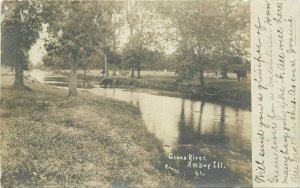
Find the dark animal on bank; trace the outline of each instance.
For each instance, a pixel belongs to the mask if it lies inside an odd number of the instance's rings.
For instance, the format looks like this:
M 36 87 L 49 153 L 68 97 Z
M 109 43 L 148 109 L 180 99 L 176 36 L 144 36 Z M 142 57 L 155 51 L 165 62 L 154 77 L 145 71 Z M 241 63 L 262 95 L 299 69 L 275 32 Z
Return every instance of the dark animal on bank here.
M 100 87 L 105 87 L 105 88 L 109 86 L 110 87 L 112 87 L 112 84 L 113 80 L 111 79 L 105 79 L 100 82 Z
M 103 77 L 105 74 L 105 70 L 101 70 L 100 75 L 101 73 Z
M 247 81 L 247 70 L 243 69 L 237 69 L 233 72 L 237 74 L 237 80 L 240 81 L 242 77 L 243 81 Z

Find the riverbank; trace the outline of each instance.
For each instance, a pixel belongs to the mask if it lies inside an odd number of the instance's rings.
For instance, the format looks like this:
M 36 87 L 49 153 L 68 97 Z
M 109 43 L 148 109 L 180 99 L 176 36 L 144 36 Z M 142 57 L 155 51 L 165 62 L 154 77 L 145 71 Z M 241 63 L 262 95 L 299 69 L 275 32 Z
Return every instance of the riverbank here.
M 174 76 L 168 76 L 148 77 L 140 79 L 129 78 L 123 77 L 117 77 L 111 76 L 106 78 L 93 74 L 87 74 L 86 77 L 87 80 L 99 84 L 101 80 L 106 79 L 113 79 L 114 87 L 121 88 L 128 88 L 133 89 L 137 88 L 146 89 L 152 89 L 156 90 L 160 93 L 167 93 L 167 95 L 184 97 L 192 99 L 225 104 L 240 107 L 251 108 L 251 82 L 239 82 L 235 79 L 232 78 L 228 79 L 224 79 L 206 78 L 206 87 L 205 91 L 201 89 L 199 82 L 194 83 L 186 81 L 187 82 L 176 82 Z M 70 73 L 67 71 L 55 71 L 55 73 L 64 75 L 68 77 Z M 84 79 L 83 73 L 78 73 L 78 79 Z
M 3 187 L 27 186 L 37 186 L 41 185 L 54 186 L 81 186 L 104 187 L 122 186 L 137 187 L 182 187 L 190 185 L 179 178 L 164 173 L 156 168 L 159 162 L 159 156 L 162 146 L 158 139 L 152 134 L 147 131 L 142 120 L 140 112 L 137 108 L 124 102 L 104 98 L 81 92 L 77 98 L 66 98 L 68 90 L 54 88 L 29 80 L 24 79 L 26 84 L 31 90 L 16 91 L 11 88 L 14 79 L 11 73 L 4 73 L 1 68 L 1 149 L 1 164 L 2 174 L 1 183 Z

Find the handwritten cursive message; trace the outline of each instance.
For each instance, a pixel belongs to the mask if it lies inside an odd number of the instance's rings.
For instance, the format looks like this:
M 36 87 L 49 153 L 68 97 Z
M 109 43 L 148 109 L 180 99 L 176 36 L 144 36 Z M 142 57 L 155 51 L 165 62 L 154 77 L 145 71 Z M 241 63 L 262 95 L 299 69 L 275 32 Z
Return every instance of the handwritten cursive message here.
M 251 6 L 251 46 L 252 80 L 251 84 L 252 90 L 252 155 L 253 181 L 254 187 L 297 187 L 299 184 L 299 153 L 296 140 L 299 140 L 299 133 L 297 136 L 297 131 L 299 124 L 297 129 L 297 109 L 298 102 L 297 97 L 299 90 L 297 83 L 297 64 L 299 64 L 299 55 L 300 51 L 298 38 L 300 38 L 298 24 L 300 18 L 298 14 L 300 5 L 299 1 L 287 0 L 289 1 L 253 0 Z

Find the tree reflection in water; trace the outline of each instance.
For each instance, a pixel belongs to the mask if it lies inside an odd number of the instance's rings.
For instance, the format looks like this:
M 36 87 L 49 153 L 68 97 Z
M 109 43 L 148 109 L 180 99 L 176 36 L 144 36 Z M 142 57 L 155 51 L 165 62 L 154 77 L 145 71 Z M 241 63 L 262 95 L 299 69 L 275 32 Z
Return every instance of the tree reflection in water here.
M 100 86 L 85 90 L 97 95 L 124 101 L 136 106 L 141 113 L 144 120 L 145 124 L 149 131 L 156 135 L 163 143 L 165 152 L 162 155 L 160 167 L 165 170 L 164 164 L 168 164 L 180 169 L 181 174 L 202 186 L 209 185 L 233 186 L 238 182 L 245 184 L 251 184 L 251 111 L 239 108 L 235 108 L 222 104 L 218 104 L 207 102 L 195 101 L 187 99 L 165 96 L 138 91 L 133 91 L 120 89 L 100 88 Z M 194 168 L 186 168 L 188 161 L 170 160 L 168 157 L 169 153 L 181 156 L 192 154 L 199 156 L 205 156 L 210 161 L 218 161 L 223 162 L 226 166 L 225 170 L 211 171 L 204 176 L 195 179 Z M 42 72 L 32 72 L 32 77 L 41 80 L 44 75 L 44 83 L 68 87 L 68 78 L 61 76 L 52 76 L 48 77 Z M 90 83 L 83 83 L 79 80 L 77 85 L 88 85 L 89 88 Z
M 251 148 L 246 149 L 242 142 L 238 142 L 241 130 L 241 126 L 232 126 L 236 130 L 231 130 L 232 134 L 228 135 L 226 131 L 226 126 L 230 126 L 230 124 L 226 124 L 226 106 L 221 104 L 219 122 L 215 121 L 207 122 L 209 121 L 204 121 L 205 111 L 205 102 L 201 102 L 198 121 L 195 121 L 194 106 L 191 103 L 188 117 L 185 102 L 185 100 L 182 100 L 180 117 L 178 123 L 179 136 L 178 137 L 178 145 L 172 149 L 171 153 L 177 156 L 188 156 L 190 154 L 197 156 L 207 157 L 207 161 L 201 163 L 211 163 L 215 161 L 223 162 L 226 167 L 225 169 L 213 169 L 209 170 L 205 169 L 187 167 L 188 161 L 180 160 L 169 161 L 167 152 L 162 160 L 166 163 L 170 163 L 178 168 L 184 177 L 191 180 L 198 185 L 205 186 L 232 186 L 238 183 L 243 184 L 250 184 L 251 174 Z M 239 125 L 239 111 L 235 108 L 235 121 L 236 125 Z M 199 172 L 200 170 L 205 173 L 205 176 L 199 176 L 195 177 L 195 170 Z M 212 116 L 218 117 L 218 108 L 214 108 Z M 203 127 L 210 128 L 204 132 Z M 242 153 L 234 151 L 241 149 Z M 240 163 L 244 163 L 241 166 Z

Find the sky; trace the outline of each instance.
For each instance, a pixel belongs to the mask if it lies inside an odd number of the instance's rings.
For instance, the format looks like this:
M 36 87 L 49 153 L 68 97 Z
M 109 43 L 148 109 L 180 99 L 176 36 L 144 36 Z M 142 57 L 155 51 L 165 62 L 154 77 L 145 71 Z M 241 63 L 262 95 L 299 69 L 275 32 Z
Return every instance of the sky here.
M 37 41 L 31 48 L 29 51 L 29 59 L 32 64 L 35 65 L 40 62 L 42 61 L 42 57 L 47 53 L 44 46 L 44 38 L 48 38 L 47 27 L 49 25 L 45 24 L 44 23 L 42 32 L 40 33 L 40 37 Z M 128 41 L 129 40 L 130 30 L 128 24 L 126 23 L 119 29 L 121 30 L 117 30 L 116 33 L 117 34 L 119 39 L 120 45 L 119 47 L 122 49 Z M 170 45 L 165 42 L 163 45 L 165 48 L 165 52 L 168 54 L 170 54 L 174 52 L 175 50 L 174 46 Z M 127 13 L 121 13 L 124 14 L 120 16 L 123 16 Z M 162 27 L 162 26 L 158 24 L 155 26 L 159 26 Z M 157 29 L 161 32 L 162 29 Z M 135 0 L 131 1 L 134 2 L 134 1 Z
M 44 46 L 44 39 L 49 37 L 47 36 L 49 36 L 47 32 L 47 24 L 45 24 L 44 23 L 42 33 L 41 31 L 40 36 L 36 43 L 33 45 L 29 51 L 29 58 L 30 62 L 34 65 L 38 64 L 37 63 L 42 61 L 42 57 L 47 53 Z M 126 27 L 126 26 L 121 29 L 119 39 L 120 37 L 120 45 L 121 49 L 128 41 L 129 33 L 129 28 Z
M 47 53 L 44 46 L 44 38 L 47 38 L 48 34 L 46 31 L 46 23 L 45 25 L 44 23 L 42 33 L 41 31 L 40 36 L 36 43 L 33 45 L 29 51 L 29 58 L 30 62 L 34 64 L 35 65 L 39 62 L 41 62 L 43 56 Z
M 47 24 L 45 24 L 44 23 L 42 33 L 41 31 L 40 36 L 36 43 L 33 45 L 29 51 L 29 59 L 32 64 L 35 65 L 40 62 L 42 62 L 42 57 L 47 53 L 44 46 L 44 39 L 49 37 L 48 36 L 47 29 L 46 30 Z M 119 32 L 120 48 L 123 48 L 128 41 L 128 40 L 130 33 L 129 28 L 126 23 L 125 26 L 123 26 Z M 173 46 L 165 44 L 166 45 L 165 48 L 166 53 L 169 54 L 173 53 L 175 50 L 175 48 Z

